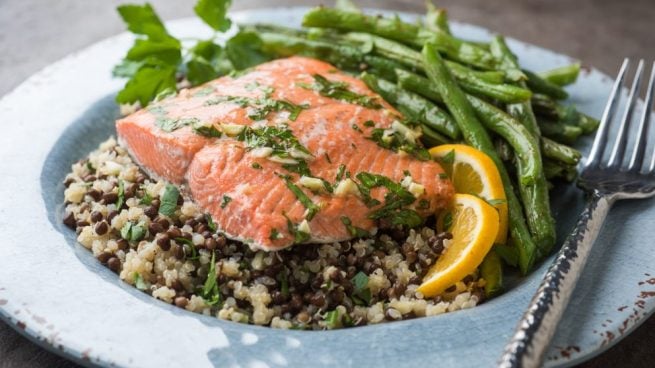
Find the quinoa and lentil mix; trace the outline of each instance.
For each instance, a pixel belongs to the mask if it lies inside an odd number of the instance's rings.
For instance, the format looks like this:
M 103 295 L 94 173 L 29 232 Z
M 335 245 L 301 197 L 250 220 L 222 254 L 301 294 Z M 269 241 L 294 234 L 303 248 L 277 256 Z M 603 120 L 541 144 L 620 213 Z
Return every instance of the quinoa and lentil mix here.
M 122 280 L 160 300 L 190 311 L 238 322 L 281 328 L 308 329 L 329 329 L 378 323 L 434 315 L 474 306 L 482 301 L 484 281 L 474 273 L 437 298 L 425 298 L 416 290 L 426 272 L 448 245 L 449 233 L 436 234 L 430 226 L 411 230 L 387 229 L 370 238 L 330 244 L 306 244 L 275 252 L 252 250 L 245 244 L 227 239 L 217 231 L 214 222 L 171 184 L 149 178 L 138 167 L 112 137 L 85 159 L 75 163 L 66 178 L 64 223 L 78 234 L 77 240 Z

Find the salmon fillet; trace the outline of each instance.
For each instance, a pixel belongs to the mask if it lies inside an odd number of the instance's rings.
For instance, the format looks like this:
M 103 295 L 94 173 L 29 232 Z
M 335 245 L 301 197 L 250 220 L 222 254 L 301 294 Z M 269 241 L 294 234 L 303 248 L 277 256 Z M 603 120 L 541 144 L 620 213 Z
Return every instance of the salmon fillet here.
M 341 241 L 377 231 L 377 220 L 388 221 L 384 212 L 395 205 L 394 189 L 401 195 L 413 194 L 403 208 L 416 215 L 425 217 L 446 206 L 453 195 L 453 187 L 438 164 L 430 160 L 423 160 L 405 152 L 381 147 L 392 137 L 411 137 L 412 129 L 399 127 L 401 115 L 359 80 L 339 72 L 329 64 L 309 58 L 293 57 L 265 63 L 239 76 L 221 78 L 154 104 L 116 122 L 119 140 L 139 164 L 152 174 L 177 184 L 184 184 L 195 202 L 212 216 L 218 227 L 230 238 L 241 240 L 256 248 L 274 251 L 296 243 Z M 367 186 L 362 174 L 385 183 Z M 400 208 L 391 211 L 396 217 Z

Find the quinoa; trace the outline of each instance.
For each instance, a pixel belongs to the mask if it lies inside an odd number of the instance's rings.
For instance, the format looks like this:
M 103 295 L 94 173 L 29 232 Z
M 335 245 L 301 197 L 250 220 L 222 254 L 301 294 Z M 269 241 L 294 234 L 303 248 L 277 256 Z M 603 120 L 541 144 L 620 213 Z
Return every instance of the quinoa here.
M 251 249 L 248 245 L 228 239 L 216 230 L 210 217 L 188 198 L 181 194 L 171 217 L 160 213 L 159 208 L 168 183 L 153 179 L 140 170 L 124 149 L 111 137 L 85 159 L 74 164 L 65 181 L 65 208 L 62 221 L 78 234 L 77 241 L 124 281 L 162 301 L 190 311 L 236 322 L 289 329 L 308 329 L 317 330 L 356 326 L 435 315 L 472 307 L 484 300 L 484 280 L 474 273 L 435 298 L 426 298 L 416 290 L 430 267 L 444 251 L 451 236 L 447 233 L 436 234 L 431 227 L 406 230 L 396 228 L 379 231 L 374 237 L 330 244 L 304 244 L 274 252 Z

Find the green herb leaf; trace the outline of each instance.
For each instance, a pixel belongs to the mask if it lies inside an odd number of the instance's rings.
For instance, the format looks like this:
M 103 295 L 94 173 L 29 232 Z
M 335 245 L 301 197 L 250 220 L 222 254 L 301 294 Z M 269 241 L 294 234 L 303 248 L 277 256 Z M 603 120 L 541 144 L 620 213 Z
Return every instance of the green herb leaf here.
M 176 237 L 178 238 L 174 238 L 175 242 L 186 245 L 189 249 L 191 253 L 191 255 L 190 256 L 186 255 L 186 250 L 185 248 L 185 253 L 186 259 L 191 260 L 195 260 L 199 258 L 199 257 L 195 244 L 190 240 L 183 237 Z
M 223 195 L 222 198 L 221 205 L 220 203 L 220 208 L 223 209 L 232 201 L 232 198 L 226 195 Z
M 287 220 L 287 228 L 290 234 L 294 235 L 294 244 L 297 244 L 302 243 L 308 241 L 311 237 L 311 235 L 305 232 L 298 230 L 298 226 L 296 225 L 284 214 Z
M 199 0 L 194 8 L 195 13 L 208 25 L 214 29 L 214 30 L 223 32 L 228 30 L 231 26 L 231 20 L 226 16 L 232 0 Z
M 152 198 L 148 192 L 146 191 L 144 191 L 144 195 L 143 196 L 139 202 L 139 204 L 146 205 L 150 205 L 152 202 Z
M 253 162 L 251 165 L 251 167 L 255 169 L 260 170 L 262 169 L 262 166 L 258 163 L 257 162 Z
M 291 180 L 287 178 L 284 178 L 285 182 L 287 186 L 301 203 L 307 210 L 306 217 L 307 221 L 311 221 L 315 215 L 321 208 L 313 202 L 298 186 L 291 182 Z
M 369 277 L 364 273 L 360 271 L 350 280 L 353 284 L 353 296 L 357 298 L 362 301 L 366 305 L 370 305 L 371 295 L 370 288 L 369 290 L 368 286 Z
M 127 240 L 131 239 L 130 238 L 132 223 L 130 222 L 128 222 L 124 224 L 124 225 L 121 229 L 120 234 L 123 239 Z
M 392 225 L 398 225 L 410 228 L 417 227 L 423 223 L 423 218 L 417 212 L 406 207 L 414 203 L 416 199 L 413 194 L 399 184 L 382 175 L 360 172 L 356 176 L 360 183 L 359 189 L 363 196 L 366 204 L 371 207 L 380 203 L 370 197 L 370 189 L 378 187 L 384 187 L 388 190 L 385 196 L 383 206 L 369 214 L 369 218 L 378 220 L 381 219 L 386 219 L 390 221 Z
M 283 296 L 287 297 L 289 294 L 289 286 L 287 270 L 286 266 L 283 266 L 281 272 L 280 270 L 276 278 L 279 283 L 280 281 L 280 291 Z
M 159 213 L 169 217 L 173 216 L 177 207 L 177 203 L 179 198 L 179 190 L 175 186 L 171 184 L 167 184 L 164 193 L 161 197 L 161 201 L 159 209 Z
M 202 293 L 203 298 L 208 305 L 213 306 L 218 304 L 221 302 L 222 298 L 217 281 L 216 262 L 216 253 L 212 251 L 212 257 L 210 263 L 210 268 L 208 272 L 207 278 L 203 286 Z
M 130 104 L 136 102 L 140 102 L 141 106 L 145 106 L 156 96 L 163 91 L 171 88 L 175 89 L 176 85 L 176 77 L 175 79 L 176 68 L 169 66 L 162 66 L 160 67 L 143 67 L 139 69 L 118 94 L 116 98 L 117 102 L 121 103 Z
M 328 329 L 335 329 L 340 327 L 341 323 L 339 316 L 339 312 L 337 310 L 333 310 L 327 312 L 324 317 L 325 322 Z
M 358 238 L 362 238 L 370 236 L 369 232 L 361 228 L 352 225 L 352 223 L 351 219 L 346 216 L 341 216 L 340 218 L 342 223 L 345 225 L 348 231 L 351 235 L 352 236 Z
M 270 233 L 269 238 L 269 239 L 273 241 L 277 240 L 281 238 L 281 235 L 279 231 L 275 228 L 273 228 Z
M 117 8 L 120 15 L 129 28 L 127 29 L 136 34 L 144 35 L 154 39 L 160 39 L 167 38 L 168 34 L 163 24 L 149 3 L 142 5 L 122 5 Z
M 217 226 L 213 220 L 212 216 L 208 214 L 205 214 L 205 217 L 207 224 L 208 227 L 211 232 L 214 233 L 217 231 Z
M 125 195 L 124 182 L 123 180 L 119 180 L 118 185 L 118 194 L 117 192 L 118 197 L 116 205 L 116 210 L 120 211 L 125 201 Z
M 261 51 L 262 46 L 262 42 L 257 33 L 245 30 L 246 31 L 241 31 L 226 42 L 225 50 L 228 58 L 236 70 L 243 70 L 260 64 L 269 60 L 270 58 Z
M 141 273 L 135 272 L 133 275 L 134 283 L 135 287 L 140 290 L 146 290 L 148 289 L 148 285 L 140 274 Z
M 302 88 L 313 89 L 323 96 L 374 109 L 379 109 L 383 107 L 377 98 L 356 93 L 350 90 L 347 83 L 339 81 L 331 81 L 319 74 L 313 74 L 313 76 L 315 83 L 309 86 L 300 85 Z
M 127 222 L 121 229 L 120 233 L 122 238 L 129 241 L 134 242 L 138 242 L 144 237 L 146 233 L 146 229 L 144 224 L 134 224 L 131 222 Z

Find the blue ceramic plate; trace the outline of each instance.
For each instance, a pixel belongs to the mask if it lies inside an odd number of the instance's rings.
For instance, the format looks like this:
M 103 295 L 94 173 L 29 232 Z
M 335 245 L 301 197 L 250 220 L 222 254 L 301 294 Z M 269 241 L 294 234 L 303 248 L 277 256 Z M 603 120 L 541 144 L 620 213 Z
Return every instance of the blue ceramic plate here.
M 113 122 L 119 111 L 112 98 L 122 83 L 111 78 L 110 71 L 132 43 L 130 35 L 122 34 L 91 46 L 40 71 L 0 101 L 0 119 L 4 130 L 0 137 L 0 235 L 0 316 L 35 342 L 87 365 L 155 367 L 167 366 L 220 367 L 336 366 L 347 367 L 493 366 L 549 263 L 544 263 L 527 278 L 517 280 L 507 293 L 476 308 L 435 317 L 334 331 L 317 332 L 285 331 L 233 323 L 189 313 L 154 299 L 125 284 L 76 243 L 73 233 L 61 225 L 62 181 L 73 162 L 81 158 L 114 132 Z M 655 215 L 653 201 L 621 203 L 612 211 L 547 356 L 547 366 L 570 365 L 606 350 L 646 319 L 655 308 L 655 248 L 652 243 Z M 573 101 L 585 112 L 599 117 L 612 82 L 594 69 L 583 73 L 578 83 L 569 89 Z M 553 204 L 561 237 L 570 231 L 582 207 L 582 194 L 573 187 L 558 187 L 554 192 Z M 570 58 L 516 41 L 510 43 L 525 66 L 537 70 L 568 64 Z M 287 25 L 298 24 L 305 8 L 277 8 L 234 13 L 237 22 L 273 22 Z M 168 24 L 177 36 L 198 36 L 207 30 L 194 19 L 184 19 Z M 487 30 L 456 23 L 454 32 L 469 39 L 488 39 Z

